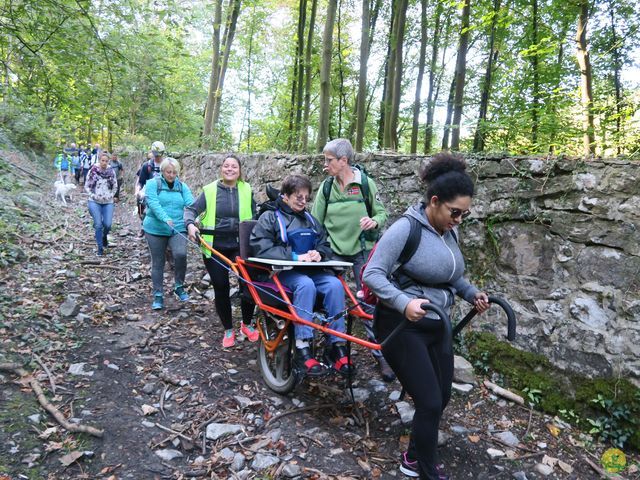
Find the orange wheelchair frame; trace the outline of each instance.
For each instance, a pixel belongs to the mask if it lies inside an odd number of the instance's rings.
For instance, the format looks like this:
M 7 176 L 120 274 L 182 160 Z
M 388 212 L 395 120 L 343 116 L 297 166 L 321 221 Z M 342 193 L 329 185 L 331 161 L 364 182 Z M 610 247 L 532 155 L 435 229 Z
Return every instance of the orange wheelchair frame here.
M 329 335 L 335 336 L 370 349 L 380 350 L 396 336 L 410 322 L 406 320 L 393 330 L 381 344 L 371 342 L 352 335 L 334 330 L 324 325 L 303 319 L 297 313 L 287 291 L 278 278 L 278 270 L 263 264 L 252 262 L 239 256 L 233 261 L 209 245 L 199 236 L 200 244 L 224 263 L 245 283 L 253 301 L 258 308 L 256 325 L 260 336 L 260 342 L 258 348 L 258 363 L 264 380 L 268 387 L 278 393 L 289 393 L 301 379 L 296 373 L 293 366 L 294 324 L 302 324 Z M 422 308 L 426 311 L 432 311 L 440 318 L 444 327 L 443 334 L 446 342 L 450 342 L 471 320 L 478 313 L 474 307 L 453 329 L 448 315 L 441 308 L 429 303 L 423 303 Z M 373 316 L 365 311 L 351 291 L 341 274 L 336 275 L 343 286 L 347 302 L 350 306 L 345 313 L 366 320 L 372 320 Z M 269 304 L 260 293 L 267 290 L 251 278 L 251 271 L 262 272 L 270 277 L 270 281 L 275 287 L 277 293 L 268 293 L 267 297 L 271 297 L 284 305 L 286 309 Z M 515 315 L 510 305 L 499 297 L 489 296 L 489 301 L 498 304 L 506 312 L 508 323 L 507 339 L 514 340 L 516 327 Z

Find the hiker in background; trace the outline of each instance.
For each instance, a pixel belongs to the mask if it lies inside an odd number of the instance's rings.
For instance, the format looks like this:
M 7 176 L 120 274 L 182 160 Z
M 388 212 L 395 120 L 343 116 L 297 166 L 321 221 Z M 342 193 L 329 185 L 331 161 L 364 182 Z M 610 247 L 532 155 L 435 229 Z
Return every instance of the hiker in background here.
M 325 228 L 305 209 L 309 202 L 312 189 L 308 176 L 297 174 L 287 175 L 282 183 L 280 196 L 276 201 L 276 209 L 262 214 L 254 228 L 250 238 L 250 245 L 254 256 L 279 260 L 290 260 L 310 263 L 332 260 L 334 255 L 329 244 Z M 339 332 L 345 333 L 345 291 L 340 281 L 331 270 L 315 267 L 297 267 L 282 271 L 278 275 L 279 281 L 293 292 L 292 302 L 299 316 L 305 320 L 312 321 L 312 314 L 317 297 L 321 297 L 324 309 L 329 319 L 328 327 Z M 294 361 L 297 369 L 307 376 L 320 376 L 326 373 L 325 367 L 314 357 L 310 342 L 313 338 L 313 327 L 295 323 L 294 327 L 295 341 L 295 352 Z M 343 339 L 329 335 L 325 344 L 324 361 L 335 371 L 346 376 L 352 375 L 355 371 Z
M 175 263 L 174 274 L 174 292 L 180 301 L 184 302 L 190 298 L 184 287 L 184 283 L 187 265 L 187 245 L 186 230 L 183 217 L 185 207 L 193 204 L 193 196 L 188 186 L 179 180 L 180 166 L 176 159 L 170 158 L 165 158 L 160 165 L 160 175 L 146 182 L 146 193 L 147 210 L 143 223 L 143 227 L 150 251 L 152 263 L 151 273 L 153 288 L 152 307 L 155 311 L 164 307 L 163 290 L 163 280 L 166 250 L 171 247 Z
M 95 238 L 97 246 L 97 255 L 102 256 L 104 252 L 104 248 L 108 246 L 108 234 L 111 229 L 114 209 L 114 196 L 117 189 L 117 181 L 115 173 L 109 165 L 109 156 L 104 152 L 100 157 L 98 163 L 92 167 L 87 175 L 85 183 L 85 191 L 89 194 L 88 207 L 93 220 L 93 225 L 95 232 Z
M 80 159 L 80 149 L 76 147 L 76 143 L 71 143 L 71 173 L 73 176 L 76 184 L 79 185 L 80 181 L 80 177 L 82 172 L 82 167 Z
M 185 219 L 190 239 L 194 242 L 199 231 L 194 222 L 198 216 L 203 215 L 201 223 L 203 229 L 215 230 L 215 235 L 203 234 L 202 237 L 208 244 L 228 258 L 233 259 L 239 255 L 239 223 L 244 220 L 250 220 L 255 216 L 256 208 L 250 184 L 243 179 L 240 159 L 234 155 L 227 155 L 220 168 L 220 178 L 203 187 L 203 191 L 192 205 L 185 209 Z M 215 293 L 215 308 L 225 330 L 222 341 L 223 348 L 231 348 L 235 343 L 230 294 L 229 270 L 212 258 L 209 250 L 202 247 L 203 260 Z M 242 320 L 239 332 L 251 342 L 259 340 L 259 333 L 252 324 L 254 305 L 250 298 L 241 295 L 241 304 Z M 242 282 L 239 289 L 244 290 Z
M 93 165 L 91 155 L 88 147 L 83 149 L 81 148 L 79 153 L 80 161 L 82 168 L 82 182 L 81 180 L 82 185 L 85 185 L 87 176 L 90 169 Z
M 114 199 L 119 202 L 121 188 L 123 181 L 123 164 L 119 161 L 116 153 L 112 153 L 111 156 L 110 165 L 116 174 L 116 177 L 118 182 L 118 186 Z
M 444 480 L 449 478 L 437 463 L 437 441 L 440 418 L 450 398 L 453 372 L 453 354 L 451 342 L 444 339 L 442 322 L 433 322 L 434 313 L 425 314 L 421 307 L 422 303 L 433 303 L 449 313 L 456 294 L 470 303 L 481 313 L 489 307 L 488 296 L 469 283 L 464 277 L 464 261 L 457 242 L 457 226 L 469 215 L 474 189 L 473 182 L 467 173 L 464 160 L 448 153 L 442 153 L 435 156 L 421 173 L 421 179 L 427 183 L 427 191 L 423 202 L 408 209 L 402 218 L 393 224 L 382 237 L 365 270 L 363 280 L 378 298 L 374 316 L 376 337 L 382 342 L 405 318 L 411 321 L 391 343 L 383 347 L 383 353 L 406 391 L 414 399 L 415 411 L 408 450 L 401 455 L 400 470 L 408 476 L 431 480 Z M 413 255 L 398 267 L 397 263 L 415 222 L 420 226 L 420 241 Z
M 58 172 L 58 179 L 65 183 L 68 183 L 70 179 L 71 159 L 64 151 L 55 156 L 54 162 L 54 166 Z
M 378 197 L 378 191 L 375 182 L 362 170 L 353 166 L 354 152 L 350 141 L 346 139 L 335 139 L 326 144 L 323 150 L 324 158 L 324 171 L 330 176 L 321 183 L 315 198 L 311 213 L 322 223 L 328 234 L 331 247 L 337 259 L 353 263 L 353 272 L 357 290 L 361 290 L 361 270 L 369 255 L 387 218 L 387 212 Z M 379 350 L 370 350 L 377 362 L 383 380 L 389 382 L 394 380 L 395 376 L 392 370 Z M 371 320 L 363 320 L 366 332 L 370 341 L 377 343 Z

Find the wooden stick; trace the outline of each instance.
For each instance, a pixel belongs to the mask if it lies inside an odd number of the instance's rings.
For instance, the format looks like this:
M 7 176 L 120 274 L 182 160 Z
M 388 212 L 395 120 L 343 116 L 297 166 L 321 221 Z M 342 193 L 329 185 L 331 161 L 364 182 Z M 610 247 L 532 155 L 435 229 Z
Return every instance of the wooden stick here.
M 51 373 L 40 357 L 35 353 L 33 353 L 33 357 L 38 363 L 45 371 L 48 376 L 49 381 L 51 386 L 52 392 L 55 397 L 56 393 L 56 387 L 53 375 Z
M 163 426 L 163 425 L 156 422 L 155 426 L 169 433 L 171 433 L 176 436 L 178 436 L 192 443 L 193 443 L 193 439 L 179 432 L 168 427 Z
M 324 403 L 326 404 L 321 404 L 302 407 L 286 411 L 282 413 L 271 418 L 265 425 L 266 428 L 271 424 L 285 416 L 292 414 L 313 410 L 327 408 L 331 407 L 335 407 L 337 405 L 334 403 Z
M 69 431 L 74 432 L 87 433 L 97 437 L 103 437 L 104 431 L 92 427 L 68 422 L 64 416 L 56 407 L 49 403 L 38 381 L 25 370 L 16 364 L 6 363 L 0 363 L 0 371 L 7 371 L 15 374 L 22 378 L 26 377 L 32 389 L 36 395 L 40 405 L 54 417 L 62 427 Z
M 495 393 L 495 394 L 514 402 L 520 405 L 524 405 L 525 403 L 523 397 L 520 396 L 493 383 L 487 380 L 486 379 L 483 383 L 485 387 Z
M 622 476 L 615 474 L 609 474 L 603 469 L 587 457 L 585 455 L 584 459 L 587 464 L 595 471 L 599 474 L 601 478 L 606 478 L 612 480 L 623 480 Z

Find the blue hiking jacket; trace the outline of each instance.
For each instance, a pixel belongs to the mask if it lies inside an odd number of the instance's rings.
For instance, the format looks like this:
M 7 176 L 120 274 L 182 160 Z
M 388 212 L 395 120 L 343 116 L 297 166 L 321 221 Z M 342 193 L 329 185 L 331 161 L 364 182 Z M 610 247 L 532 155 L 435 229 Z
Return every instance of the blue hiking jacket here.
M 166 181 L 162 175 L 158 176 L 147 181 L 145 188 L 145 195 L 147 207 L 147 212 L 143 224 L 144 231 L 153 235 L 170 236 L 175 234 L 166 222 L 170 219 L 174 221 L 174 230 L 182 233 L 186 232 L 184 220 L 184 209 L 193 203 L 194 199 L 189 187 L 176 178 L 172 189 L 170 189 Z

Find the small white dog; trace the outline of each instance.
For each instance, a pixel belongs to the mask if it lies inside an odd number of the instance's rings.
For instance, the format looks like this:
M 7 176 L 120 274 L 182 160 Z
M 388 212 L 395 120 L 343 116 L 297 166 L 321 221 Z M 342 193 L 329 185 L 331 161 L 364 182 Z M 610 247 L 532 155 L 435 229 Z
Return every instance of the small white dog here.
M 65 183 L 59 180 L 54 183 L 55 191 L 55 198 L 61 200 L 64 205 L 67 205 L 66 197 L 68 196 L 71 201 L 72 199 L 72 192 L 76 189 L 76 185 L 72 183 Z

